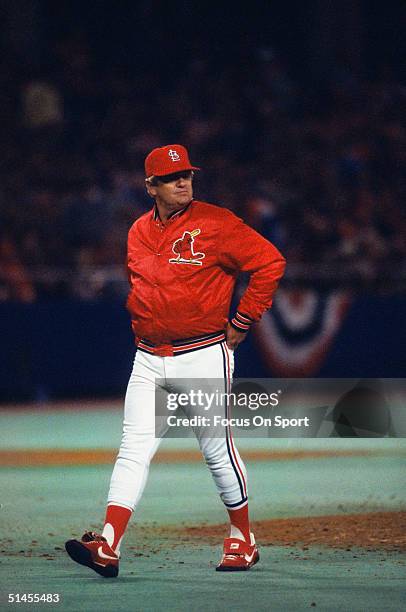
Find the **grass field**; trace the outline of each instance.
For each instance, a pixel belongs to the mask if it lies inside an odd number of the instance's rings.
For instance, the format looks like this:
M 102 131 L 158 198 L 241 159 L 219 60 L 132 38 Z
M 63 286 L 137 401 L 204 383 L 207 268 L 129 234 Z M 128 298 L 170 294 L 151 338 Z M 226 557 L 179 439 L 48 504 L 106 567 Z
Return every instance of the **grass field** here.
M 242 609 L 269 610 L 401 610 L 405 608 L 406 492 L 406 445 L 403 440 L 244 440 L 238 441 L 249 471 L 250 509 L 260 547 L 261 562 L 247 574 L 219 574 L 213 570 L 221 555 L 222 537 L 227 534 L 226 515 L 204 463 L 197 460 L 195 440 L 165 440 L 159 460 L 152 466 L 145 494 L 134 516 L 123 545 L 119 578 L 109 581 L 70 561 L 63 548 L 65 540 L 90 528 L 100 529 L 111 470 L 110 460 L 120 436 L 121 413 L 114 405 L 73 410 L 3 410 L 0 414 L 2 445 L 0 533 L 0 609 L 50 610 L 217 610 Z M 7 604 L 8 593 L 59 593 L 60 603 Z M 86 461 L 90 449 L 94 462 Z M 38 452 L 43 453 L 40 461 L 34 459 Z

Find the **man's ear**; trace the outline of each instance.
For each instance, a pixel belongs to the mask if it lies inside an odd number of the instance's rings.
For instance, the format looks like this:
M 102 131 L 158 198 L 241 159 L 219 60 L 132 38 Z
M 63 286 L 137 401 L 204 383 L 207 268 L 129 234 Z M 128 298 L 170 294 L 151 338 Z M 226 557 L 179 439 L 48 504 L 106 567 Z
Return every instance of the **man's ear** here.
M 155 187 L 151 185 L 147 180 L 146 183 L 146 189 L 148 194 L 151 198 L 155 198 L 156 194 L 157 194 L 156 189 Z

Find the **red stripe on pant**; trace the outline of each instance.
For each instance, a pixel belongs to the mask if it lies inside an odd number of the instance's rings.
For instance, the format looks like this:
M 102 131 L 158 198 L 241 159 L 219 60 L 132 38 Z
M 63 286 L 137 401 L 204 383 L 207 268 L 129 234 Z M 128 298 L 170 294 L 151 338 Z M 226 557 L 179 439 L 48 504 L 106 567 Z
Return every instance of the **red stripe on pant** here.
M 246 483 L 242 469 L 238 461 L 234 445 L 230 426 L 227 426 L 228 436 L 230 444 L 231 451 L 235 462 L 236 467 L 240 475 L 243 485 L 243 494 L 245 498 L 247 495 L 247 488 Z M 226 392 L 229 393 L 231 392 L 231 374 L 230 361 L 227 349 L 224 345 L 224 351 L 227 367 L 227 387 Z M 226 417 L 229 418 L 229 414 L 228 403 Z

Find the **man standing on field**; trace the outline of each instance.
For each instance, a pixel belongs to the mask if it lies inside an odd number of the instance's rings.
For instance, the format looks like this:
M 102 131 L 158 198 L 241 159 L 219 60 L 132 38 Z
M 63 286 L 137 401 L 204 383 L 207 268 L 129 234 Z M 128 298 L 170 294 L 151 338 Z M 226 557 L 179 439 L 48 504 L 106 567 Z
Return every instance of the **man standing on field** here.
M 148 193 L 155 201 L 153 209 L 136 220 L 129 232 L 127 259 L 130 287 L 127 305 L 131 315 L 137 351 L 126 395 L 122 441 L 111 480 L 104 527 L 101 535 L 87 531 L 81 540 L 69 540 L 65 547 L 72 559 L 106 577 L 118 576 L 120 544 L 131 514 L 141 498 L 147 478 L 150 462 L 162 439 L 155 437 L 155 401 L 156 379 L 176 379 L 199 378 L 224 380 L 224 391 L 230 392 L 234 365 L 234 351 L 244 339 L 251 326 L 269 308 L 285 267 L 285 259 L 275 247 L 227 209 L 193 199 L 193 175 L 198 168 L 191 165 L 187 149 L 177 143 L 152 150 L 145 160 L 146 186 Z M 246 470 L 232 438 L 230 427 L 224 425 L 221 437 L 206 437 L 202 428 L 194 429 L 200 446 L 230 520 L 230 536 L 225 539 L 222 559 L 216 569 L 220 571 L 242 571 L 250 569 L 259 559 L 258 550 L 249 524 Z M 229 319 L 229 310 L 235 282 L 240 272 L 250 273 L 250 280 L 235 312 Z

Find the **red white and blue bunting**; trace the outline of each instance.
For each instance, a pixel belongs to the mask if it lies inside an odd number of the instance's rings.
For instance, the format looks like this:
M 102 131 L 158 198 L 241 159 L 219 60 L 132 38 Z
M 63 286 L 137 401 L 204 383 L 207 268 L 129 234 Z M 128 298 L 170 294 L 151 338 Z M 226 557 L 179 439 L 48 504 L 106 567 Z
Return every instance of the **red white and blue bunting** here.
M 279 288 L 274 300 L 272 309 L 264 314 L 260 322 L 253 326 L 253 332 L 263 358 L 270 371 L 276 376 L 287 377 L 296 377 L 316 375 L 325 360 L 333 341 L 341 326 L 351 300 L 349 293 L 340 291 L 322 294 L 314 290 L 292 289 L 285 289 Z

